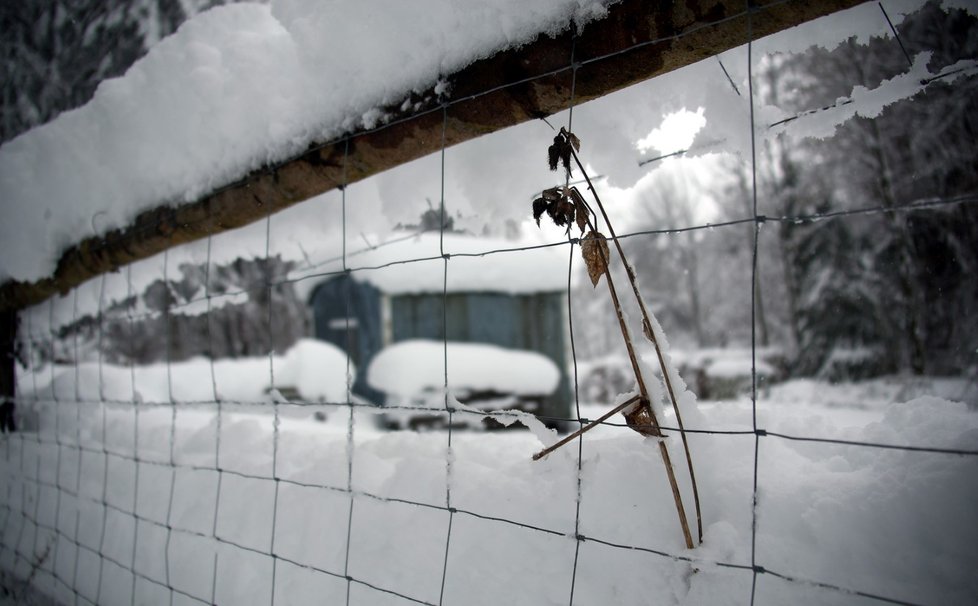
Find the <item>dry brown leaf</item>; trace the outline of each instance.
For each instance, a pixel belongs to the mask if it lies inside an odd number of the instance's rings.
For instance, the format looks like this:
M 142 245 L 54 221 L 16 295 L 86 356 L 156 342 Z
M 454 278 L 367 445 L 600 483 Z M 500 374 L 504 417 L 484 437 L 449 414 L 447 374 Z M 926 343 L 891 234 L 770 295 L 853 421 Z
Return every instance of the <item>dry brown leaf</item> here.
M 582 203 L 575 203 L 576 213 L 576 223 L 581 233 L 583 234 L 587 226 L 588 214 L 588 208 Z
M 558 201 L 561 197 L 561 192 L 559 187 L 554 187 L 542 191 L 542 197 L 548 201 Z
M 643 435 L 650 437 L 664 437 L 659 429 L 652 413 L 651 408 L 646 400 L 642 404 L 622 413 L 628 426 L 635 431 Z
M 550 214 L 556 226 L 570 225 L 574 220 L 574 215 L 575 209 L 574 205 L 565 198 L 562 198 L 553 205 L 553 210 Z
M 570 142 L 573 146 L 575 151 L 579 152 L 581 143 L 578 137 L 572 133 L 568 132 L 567 137 Z
M 587 227 L 588 218 L 590 212 L 587 205 L 579 191 L 576 187 L 565 188 L 565 195 L 569 197 L 574 203 L 576 214 L 576 222 L 582 235 Z
M 554 138 L 554 143 L 548 147 L 548 163 L 550 170 L 555 171 L 557 168 L 561 158 L 560 153 L 562 142 L 562 137 L 559 135 Z
M 593 287 L 596 287 L 601 277 L 608 269 L 608 264 L 610 257 L 610 251 L 605 237 L 598 232 L 592 230 L 580 241 L 582 253 Z
M 548 207 L 548 201 L 541 197 L 534 200 L 533 203 L 533 216 L 539 228 L 540 222 L 540 218 L 546 211 Z

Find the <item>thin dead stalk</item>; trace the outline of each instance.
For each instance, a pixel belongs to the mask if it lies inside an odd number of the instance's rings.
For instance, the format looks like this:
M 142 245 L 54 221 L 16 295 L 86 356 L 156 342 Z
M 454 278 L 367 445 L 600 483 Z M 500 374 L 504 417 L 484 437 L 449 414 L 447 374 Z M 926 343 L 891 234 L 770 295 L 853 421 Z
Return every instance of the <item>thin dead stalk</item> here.
M 561 440 L 533 455 L 533 460 L 538 460 L 583 434 L 598 426 L 612 416 L 637 403 L 640 402 L 640 396 L 634 396 L 623 403 L 618 405 L 589 424 L 568 435 Z
M 634 295 L 642 315 L 644 335 L 652 342 L 662 373 L 667 392 L 675 413 L 680 432 L 692 488 L 697 524 L 698 543 L 702 543 L 702 537 L 703 533 L 700 501 L 686 432 L 681 413 L 662 350 L 652 325 L 651 319 L 639 290 L 635 274 L 627 259 L 605 209 L 591 181 L 576 152 L 571 147 L 571 153 L 577 165 L 585 179 L 589 190 L 594 198 L 608 228 L 612 240 L 623 264 Z
M 606 240 L 595 227 L 590 216 L 598 217 L 575 188 L 564 187 L 547 190 L 534 203 L 534 217 L 538 220 L 544 212 L 551 217 L 556 225 L 567 225 L 568 232 L 575 221 L 582 233 L 586 225 L 591 231 L 580 241 L 590 277 L 595 286 L 601 275 L 605 276 L 639 391 L 639 406 L 625 415 L 630 427 L 645 435 L 659 438 L 660 454 L 666 470 L 687 548 L 694 548 L 686 513 L 668 449 L 664 441 L 659 422 L 652 407 L 643 373 L 613 280 Z M 639 291 L 634 271 L 629 264 L 605 209 L 575 150 L 580 148 L 580 140 L 562 127 L 549 151 L 550 165 L 553 170 L 561 160 L 569 174 L 572 156 L 585 179 L 610 233 L 641 311 L 643 319 L 643 332 L 653 344 L 662 372 L 666 388 L 679 425 L 692 486 L 697 520 L 698 541 L 702 543 L 702 521 L 698 491 L 686 434 L 671 378 L 649 314 Z M 532 457 L 536 460 L 578 437 L 595 425 L 589 425 Z M 601 417 L 603 420 L 633 404 L 634 398 Z

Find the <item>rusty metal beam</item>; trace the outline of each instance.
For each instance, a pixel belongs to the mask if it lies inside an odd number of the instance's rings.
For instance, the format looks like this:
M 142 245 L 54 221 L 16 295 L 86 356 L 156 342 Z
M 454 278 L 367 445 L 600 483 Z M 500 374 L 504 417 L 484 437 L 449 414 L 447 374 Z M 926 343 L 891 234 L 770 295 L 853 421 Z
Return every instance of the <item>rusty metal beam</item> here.
M 340 140 L 316 144 L 294 159 L 250 173 L 239 181 L 177 208 L 163 207 L 141 213 L 129 227 L 77 243 L 63 254 L 53 275 L 36 282 L 8 282 L 0 286 L 0 310 L 19 309 L 42 301 L 56 293 L 63 293 L 89 279 L 177 245 L 251 223 L 274 212 L 342 185 L 346 161 L 345 183 L 353 183 L 441 149 L 443 123 L 446 145 L 453 145 L 513 125 L 553 114 L 567 108 L 575 69 L 575 101 L 584 102 L 717 54 L 748 42 L 748 17 L 744 0 L 702 0 L 672 1 L 624 0 L 610 7 L 607 18 L 588 24 L 576 37 L 569 31 L 555 38 L 543 35 L 528 45 L 498 53 L 449 76 L 451 96 L 446 107 L 440 106 L 433 91 L 414 97 L 420 104 L 407 113 L 390 107 L 391 120 L 381 128 L 353 133 Z M 860 3 L 852 0 L 790 1 L 753 2 L 750 19 L 754 39 Z

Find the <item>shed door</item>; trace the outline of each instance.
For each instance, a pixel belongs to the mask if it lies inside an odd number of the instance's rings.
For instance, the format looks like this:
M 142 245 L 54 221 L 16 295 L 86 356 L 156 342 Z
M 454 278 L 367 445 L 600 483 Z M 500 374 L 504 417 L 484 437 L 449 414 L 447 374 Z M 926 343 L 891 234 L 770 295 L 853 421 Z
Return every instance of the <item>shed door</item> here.
M 366 370 L 372 358 L 382 347 L 381 297 L 379 291 L 371 285 L 358 282 L 347 276 L 341 276 L 323 283 L 317 287 L 312 297 L 316 338 L 334 344 L 349 355 L 357 370 L 353 388 L 354 392 L 378 403 L 378 393 L 368 387 L 366 381 Z

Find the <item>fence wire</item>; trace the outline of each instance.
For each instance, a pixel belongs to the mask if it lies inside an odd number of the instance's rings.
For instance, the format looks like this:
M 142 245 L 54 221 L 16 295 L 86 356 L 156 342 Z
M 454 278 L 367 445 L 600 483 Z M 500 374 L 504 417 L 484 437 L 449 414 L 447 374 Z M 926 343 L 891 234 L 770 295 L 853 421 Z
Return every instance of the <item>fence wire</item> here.
M 98 398 L 83 397 L 79 331 L 73 332 L 74 394 L 58 394 L 54 363 L 50 363 L 50 399 L 14 398 L 14 402 L 25 410 L 53 402 L 53 436 L 28 429 L 4 435 L 5 498 L 0 506 L 0 567 L 20 583 L 40 587 L 74 604 L 137 603 L 137 597 L 163 603 L 215 604 L 236 580 L 236 563 L 247 557 L 262 563 L 270 583 L 266 603 L 282 603 L 284 565 L 345 585 L 345 604 L 373 603 L 383 598 L 408 603 L 443 605 L 448 581 L 467 564 L 453 550 L 463 519 L 574 542 L 566 603 L 576 604 L 582 545 L 595 544 L 626 554 L 642 554 L 677 563 L 730 570 L 750 577 L 750 605 L 756 601 L 758 579 L 767 576 L 791 583 L 883 603 L 910 604 L 914 602 L 790 574 L 758 556 L 758 509 L 764 499 L 757 485 L 764 442 L 773 439 L 976 458 L 977 450 L 839 439 L 814 435 L 797 435 L 765 429 L 758 421 L 757 335 L 756 330 L 758 247 L 764 222 L 800 223 L 886 213 L 904 213 L 978 203 L 978 196 L 923 200 L 915 203 L 779 217 L 759 214 L 756 162 L 753 77 L 748 71 L 751 141 L 751 216 L 718 223 L 628 232 L 618 237 L 624 239 L 751 225 L 751 428 L 742 430 L 682 429 L 664 426 L 666 432 L 706 435 L 717 440 L 753 436 L 753 475 L 749 563 L 702 557 L 695 551 L 677 553 L 637 541 L 629 543 L 583 534 L 581 515 L 584 484 L 584 440 L 577 440 L 573 530 L 547 527 L 460 506 L 453 498 L 455 416 L 472 415 L 449 397 L 452 360 L 449 354 L 447 306 L 442 305 L 445 434 L 444 489 L 440 503 L 392 496 L 356 486 L 356 413 L 374 406 L 354 398 L 349 355 L 345 401 L 310 402 L 272 399 L 271 463 L 267 473 L 243 469 L 222 448 L 227 414 L 270 405 L 266 402 L 222 399 L 212 355 L 208 360 L 212 399 L 186 401 L 175 396 L 170 322 L 173 314 L 203 302 L 206 307 L 205 339 L 215 351 L 211 311 L 222 301 L 246 294 L 248 290 L 212 292 L 212 238 L 207 239 L 204 294 L 156 311 L 138 312 L 128 305 L 124 312 L 129 338 L 135 340 L 137 322 L 162 316 L 166 328 L 166 400 L 154 401 L 141 398 L 134 361 L 129 361 L 130 398 L 112 397 L 104 391 L 103 352 L 106 276 L 100 278 L 98 309 Z M 373 503 L 387 508 L 408 507 L 436 514 L 445 531 L 440 549 L 437 600 L 411 594 L 399 586 L 388 586 L 351 566 L 358 514 Z M 582 414 L 572 286 L 580 240 L 569 235 L 566 242 L 458 253 L 445 246 L 445 128 L 452 105 L 479 97 L 475 94 L 431 109 L 443 113 L 439 243 L 439 256 L 399 259 L 382 265 L 356 265 L 360 254 L 398 241 L 348 251 L 346 165 L 350 153 L 347 142 L 340 199 L 343 224 L 341 257 L 317 264 L 324 268 L 339 260 L 339 271 L 307 271 L 299 278 L 266 279 L 264 290 L 269 301 L 266 330 L 269 386 L 276 389 L 272 293 L 277 286 L 360 274 L 371 270 L 429 262 L 442 262 L 442 301 L 447 300 L 453 259 L 523 253 L 534 249 L 568 247 L 566 310 L 571 359 L 574 417 L 541 416 L 542 420 L 585 427 L 593 423 Z M 282 414 L 313 404 L 347 411 L 341 481 L 329 482 L 293 478 L 282 469 Z M 282 490 L 309 490 L 345 500 L 343 565 L 333 568 L 286 554 L 281 548 Z M 226 529 L 221 520 L 228 510 L 252 507 L 226 492 L 230 479 L 271 492 L 269 534 L 264 544 L 242 539 Z M 179 478 L 185 471 L 214 477 L 213 514 L 207 528 L 184 526 L 177 508 Z M 197 411 L 214 412 L 214 449 L 211 461 L 190 462 L 178 456 L 179 416 Z M 20 330 L 32 365 L 35 345 L 62 341 L 53 299 L 48 304 L 48 327 L 34 325 L 37 315 L 27 312 Z M 176 582 L 176 568 L 185 569 L 178 546 L 199 545 L 211 570 L 207 586 L 189 587 Z M 140 442 L 146 435 L 141 419 L 157 410 L 170 412 L 164 457 L 160 458 Z M 132 444 L 112 444 L 109 411 L 132 412 Z M 166 504 L 151 513 L 140 500 L 141 488 L 159 482 L 166 484 Z M 784 1 L 755 7 L 748 3 L 744 11 L 728 19 L 746 19 L 748 70 L 752 64 L 752 23 L 757 14 Z M 354 301 L 346 288 L 346 339 L 352 344 Z M 131 528 L 132 541 L 127 550 L 107 530 Z M 272 257 L 272 215 L 265 218 L 265 259 Z M 578 69 L 572 45 L 567 68 L 537 76 L 543 78 Z M 84 415 L 98 414 L 97 435 L 88 435 Z M 567 127 L 572 130 L 576 78 L 572 78 Z M 384 410 L 430 412 L 431 408 L 394 404 Z M 80 323 L 78 289 L 72 293 L 73 325 Z M 124 270 L 129 298 L 137 296 L 130 267 Z M 621 422 L 601 421 L 602 425 L 624 432 L 634 429 Z M 39 370 L 29 373 L 34 395 L 39 393 Z M 95 473 L 102 490 L 94 494 L 86 488 Z M 502 420 L 519 415 L 502 411 L 488 414 Z M 169 277 L 169 254 L 164 252 L 162 274 Z M 717 59 L 723 75 L 737 89 L 726 67 Z M 670 42 L 680 37 L 668 37 L 635 47 Z M 159 547 L 146 554 L 144 540 Z M 62 431 L 71 416 L 74 432 Z M 904 53 L 903 43 L 883 10 Z M 114 494 L 122 485 L 125 499 Z M 688 36 L 711 23 L 682 34 Z

